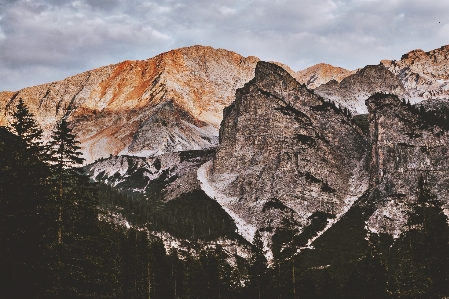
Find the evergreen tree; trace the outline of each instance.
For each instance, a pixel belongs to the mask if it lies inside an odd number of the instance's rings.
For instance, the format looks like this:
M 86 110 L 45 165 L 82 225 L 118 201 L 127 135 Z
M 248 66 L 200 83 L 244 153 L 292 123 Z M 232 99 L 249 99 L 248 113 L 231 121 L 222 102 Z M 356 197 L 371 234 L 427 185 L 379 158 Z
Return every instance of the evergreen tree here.
M 0 280 L 2 285 L 0 293 L 0 298 L 36 298 L 41 291 L 41 278 L 44 279 L 41 268 L 46 266 L 42 261 L 41 249 L 43 244 L 42 237 L 44 233 L 41 223 L 45 217 L 42 207 L 50 197 L 45 181 L 49 175 L 49 169 L 44 163 L 40 161 L 28 147 L 27 143 L 18 136 L 13 135 L 4 128 L 0 126 L 0 255 Z M 26 281 L 26 287 L 23 286 Z
M 98 298 L 103 289 L 102 284 L 106 283 L 105 278 L 106 273 L 101 271 L 100 268 L 104 261 L 100 253 L 103 246 L 100 236 L 101 232 L 98 226 L 98 215 L 96 190 L 83 173 L 80 167 L 82 162 L 79 144 L 66 119 L 62 119 L 57 125 L 52 135 L 52 139 L 49 145 L 49 160 L 51 164 L 52 174 L 53 202 L 46 207 L 48 235 L 47 255 L 49 263 L 50 272 L 55 282 L 48 286 L 48 297 L 53 297 L 90 296 L 95 293 Z
M 385 267 L 382 263 L 379 255 L 375 252 L 370 252 L 359 262 L 349 277 L 344 289 L 344 298 L 358 299 L 369 298 L 375 299 L 388 298 L 389 296 L 387 292 L 387 272 Z
M 151 298 L 159 299 L 163 299 L 168 298 L 169 294 L 169 277 L 170 273 L 167 261 L 166 251 L 161 239 L 159 238 L 152 238 L 149 249 L 149 262 L 150 284 L 150 292 Z
M 266 258 L 264 254 L 265 252 L 263 242 L 259 230 L 257 230 L 254 236 L 253 241 L 253 251 L 251 256 L 249 272 L 249 281 L 251 293 L 251 298 L 259 299 L 264 298 L 266 294 L 265 291 L 267 284 L 267 262 Z
M 183 294 L 183 289 L 184 271 L 183 262 L 179 259 L 178 252 L 176 248 L 171 248 L 169 254 L 167 258 L 169 274 L 169 285 L 170 285 L 168 297 L 166 298 L 181 298 Z
M 37 124 L 34 118 L 34 115 L 30 112 L 28 108 L 24 103 L 21 97 L 15 109 L 12 114 L 13 119 L 10 124 L 12 132 L 21 138 L 26 144 L 28 148 L 33 148 L 38 149 L 41 145 L 42 131 Z

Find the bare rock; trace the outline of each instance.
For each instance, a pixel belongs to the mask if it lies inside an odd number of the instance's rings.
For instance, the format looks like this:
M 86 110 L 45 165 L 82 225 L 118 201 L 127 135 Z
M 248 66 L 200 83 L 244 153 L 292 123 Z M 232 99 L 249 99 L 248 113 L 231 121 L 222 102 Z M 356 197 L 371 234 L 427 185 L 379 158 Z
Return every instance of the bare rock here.
M 381 63 L 397 76 L 411 96 L 412 103 L 428 99 L 449 99 L 449 44 L 428 52 L 421 50 L 415 50 L 403 55 L 399 61 L 393 60 L 382 60 Z
M 337 82 L 341 82 L 345 78 L 356 72 L 357 71 L 352 71 L 342 68 L 323 63 L 320 63 L 308 68 L 301 71 L 296 72 L 293 76 L 299 82 L 306 85 L 310 89 L 314 89 L 330 81 L 334 80 Z
M 404 230 L 407 218 L 406 212 L 410 203 L 416 202 L 419 194 L 419 181 L 423 182 L 427 191 L 445 204 L 449 204 L 449 132 L 441 127 L 432 123 L 434 120 L 426 120 L 424 113 L 406 104 L 393 95 L 386 95 L 378 94 L 370 97 L 367 101 L 369 113 L 371 153 L 370 155 L 370 186 L 372 190 L 372 200 L 378 201 L 378 209 L 372 216 L 367 224 L 369 229 L 375 232 L 386 232 L 397 236 Z
M 372 95 L 379 92 L 395 94 L 402 98 L 409 98 L 409 94 L 405 89 L 403 85 L 395 75 L 382 65 L 370 65 L 358 70 L 356 73 L 344 78 L 339 84 L 335 79 L 325 84 L 318 87 L 314 90 L 317 95 L 319 95 L 351 110 L 352 114 L 365 114 L 368 112 L 364 102 Z
M 219 203 L 236 219 L 237 226 L 251 226 L 245 237 L 250 240 L 255 228 L 267 231 L 285 225 L 286 219 L 292 216 L 301 225 L 306 225 L 311 214 L 318 211 L 336 215 L 341 213 L 352 203 L 348 199 L 360 190 L 356 186 L 364 185 L 363 178 L 368 176 L 362 166 L 367 148 L 365 137 L 358 127 L 352 123 L 350 118 L 299 83 L 286 71 L 280 67 L 266 62 L 257 63 L 255 78 L 236 91 L 236 101 L 224 110 L 224 116 L 220 130 L 220 144 L 210 169 L 208 169 L 206 185 L 218 188 L 229 200 L 220 199 Z
M 254 77 L 254 70 L 258 59 L 254 57 L 243 57 L 233 52 L 201 46 L 195 46 L 170 51 L 144 61 L 127 61 L 86 72 L 60 81 L 27 88 L 14 92 L 0 92 L 0 125 L 6 125 L 9 113 L 20 97 L 24 100 L 48 136 L 57 121 L 67 116 L 81 142 L 83 154 L 87 164 L 108 155 L 127 154 L 140 156 L 153 155 L 182 150 L 193 150 L 217 146 L 218 129 L 222 118 L 222 110 L 232 102 L 235 90 Z

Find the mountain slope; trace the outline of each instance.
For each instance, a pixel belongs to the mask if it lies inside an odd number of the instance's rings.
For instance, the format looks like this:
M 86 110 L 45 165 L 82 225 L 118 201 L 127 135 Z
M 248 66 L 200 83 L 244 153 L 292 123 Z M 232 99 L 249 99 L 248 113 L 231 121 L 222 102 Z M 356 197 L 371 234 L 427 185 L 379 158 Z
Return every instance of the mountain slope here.
M 314 89 L 321 85 L 333 80 L 340 82 L 345 78 L 356 72 L 357 71 L 352 71 L 342 68 L 323 63 L 319 63 L 306 69 L 297 72 L 294 76 L 297 81 L 301 83 L 306 85 L 310 89 Z
M 235 102 L 224 110 L 224 117 L 220 130 L 220 143 L 213 162 L 202 166 L 198 172 L 202 187 L 210 197 L 214 197 L 233 217 L 242 235 L 250 241 L 256 228 L 263 230 L 269 235 L 275 228 L 283 226 L 286 219 L 293 216 L 300 225 L 307 225 L 312 214 L 316 212 L 327 213 L 330 217 L 341 214 L 366 188 L 363 162 L 367 148 L 364 135 L 348 116 L 300 84 L 283 69 L 273 64 L 259 61 L 256 68 L 256 77 L 237 91 Z
M 351 110 L 352 113 L 357 114 L 364 114 L 368 112 L 364 102 L 368 98 L 372 95 L 378 92 L 389 93 L 395 94 L 402 98 L 408 98 L 409 95 L 397 77 L 382 65 L 369 65 L 359 70 L 355 73 L 345 78 L 339 83 L 337 81 L 333 80 L 316 88 L 315 93 L 327 99 L 335 102 Z
M 411 96 L 413 102 L 429 99 L 444 99 L 449 100 L 449 44 L 428 52 L 421 50 L 414 50 L 403 55 L 399 61 L 393 60 L 382 60 L 381 63 L 397 76 Z
M 60 81 L 23 89 L 15 93 L 7 92 L 0 93 L 0 126 L 8 122 L 8 113 L 20 97 L 36 116 L 38 122 L 47 134 L 61 117 L 68 117 L 81 143 L 83 153 L 87 163 L 108 155 L 127 154 L 144 156 L 176 151 L 198 149 L 216 146 L 219 126 L 222 116 L 222 109 L 231 103 L 235 90 L 254 77 L 254 69 L 258 59 L 254 57 L 243 57 L 233 52 L 201 46 L 195 46 L 170 51 L 144 61 L 127 61 L 86 72 Z
M 386 232 L 398 236 L 406 227 L 408 204 L 416 202 L 422 192 L 426 192 L 436 199 L 446 204 L 446 213 L 449 208 L 449 152 L 449 110 L 447 110 L 446 119 L 441 119 L 432 112 L 427 112 L 401 102 L 396 96 L 378 94 L 367 100 L 369 112 L 371 158 L 370 163 L 370 186 L 373 191 L 372 196 L 375 201 L 379 203 L 376 211 L 370 219 L 367 225 L 373 232 Z

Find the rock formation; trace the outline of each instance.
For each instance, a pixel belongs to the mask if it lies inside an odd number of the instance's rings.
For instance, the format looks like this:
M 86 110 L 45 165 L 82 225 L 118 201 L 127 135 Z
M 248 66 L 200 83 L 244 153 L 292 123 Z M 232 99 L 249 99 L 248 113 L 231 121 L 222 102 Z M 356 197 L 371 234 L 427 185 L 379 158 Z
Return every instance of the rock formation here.
M 156 192 L 158 196 L 160 195 L 162 200 L 167 201 L 174 199 L 183 194 L 196 190 L 200 190 L 200 186 L 197 178 L 197 171 L 200 166 L 212 158 L 214 151 L 212 148 L 207 150 L 197 150 L 163 154 L 158 156 L 150 157 L 120 156 L 115 156 L 97 161 L 84 167 L 86 173 L 95 181 L 111 185 L 121 190 L 141 193 L 150 196 Z
M 403 55 L 399 61 L 393 60 L 382 60 L 381 63 L 397 76 L 411 96 L 412 103 L 427 99 L 445 99 L 449 100 L 449 44 L 442 47 L 428 52 L 421 50 L 415 50 Z
M 309 216 L 318 211 L 334 216 L 341 214 L 366 187 L 363 163 L 367 145 L 363 134 L 349 117 L 299 83 L 282 68 L 266 62 L 257 63 L 255 78 L 236 92 L 236 100 L 224 110 L 224 116 L 220 130 L 220 143 L 213 162 L 200 167 L 199 178 L 207 195 L 215 198 L 234 219 L 245 238 L 250 240 L 256 228 L 270 233 L 275 228 L 283 226 L 287 218 L 292 218 L 301 225 L 307 225 Z
M 409 98 L 409 95 L 397 77 L 382 65 L 369 65 L 359 70 L 355 73 L 345 78 L 339 83 L 335 80 L 329 82 L 316 88 L 315 93 L 338 104 L 350 109 L 353 114 L 364 114 L 368 112 L 365 105 L 365 100 L 375 93 L 380 92 L 395 94 L 402 98 Z
M 408 204 L 416 201 L 423 188 L 437 200 L 449 203 L 449 132 L 440 126 L 434 124 L 435 120 L 431 118 L 426 118 L 424 112 L 415 109 L 400 101 L 397 96 L 377 94 L 367 99 L 367 105 L 369 112 L 371 157 L 370 162 L 370 186 L 373 191 L 372 200 L 378 201 L 378 208 L 368 221 L 368 226 L 372 231 L 381 232 L 387 232 L 396 236 L 403 230 L 407 220 L 406 213 Z
M 301 71 L 296 72 L 293 76 L 298 82 L 306 85 L 310 89 L 314 89 L 321 85 L 333 80 L 340 82 L 345 78 L 356 72 L 357 71 L 352 71 L 342 68 L 323 63 L 320 63 L 315 65 Z
M 36 116 L 38 122 L 47 134 L 61 117 L 68 117 L 82 145 L 82 150 L 88 164 L 98 158 L 121 154 L 145 156 L 177 151 L 207 148 L 217 145 L 218 130 L 222 115 L 222 109 L 232 102 L 235 90 L 254 77 L 254 69 L 258 59 L 254 57 L 243 57 L 233 52 L 209 47 L 195 46 L 170 51 L 144 61 L 127 61 L 86 72 L 60 81 L 23 89 L 17 92 L 0 92 L 0 125 L 5 125 L 8 120 L 8 113 L 18 99 L 22 98 Z

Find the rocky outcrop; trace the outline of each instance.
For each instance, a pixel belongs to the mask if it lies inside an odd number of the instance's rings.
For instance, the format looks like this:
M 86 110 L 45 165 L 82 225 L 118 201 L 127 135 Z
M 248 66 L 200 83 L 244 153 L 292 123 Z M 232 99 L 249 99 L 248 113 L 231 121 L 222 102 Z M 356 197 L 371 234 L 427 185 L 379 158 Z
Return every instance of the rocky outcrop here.
M 83 155 L 87 163 L 110 155 L 125 154 L 142 156 L 157 155 L 169 152 L 199 149 L 217 146 L 218 131 L 222 116 L 222 110 L 232 102 L 235 90 L 254 77 L 254 70 L 258 59 L 254 57 L 243 57 L 233 52 L 201 46 L 194 46 L 170 51 L 144 61 L 127 61 L 86 72 L 60 81 L 23 89 L 17 92 L 0 92 L 0 125 L 5 125 L 8 121 L 8 115 L 18 99 L 22 98 L 47 134 L 52 130 L 57 121 L 63 117 L 67 117 L 81 142 Z
M 235 101 L 223 111 L 224 116 L 220 130 L 220 144 L 212 163 L 204 166 L 199 173 L 199 177 L 205 191 L 210 197 L 214 197 L 234 219 L 242 234 L 250 241 L 255 229 L 260 229 L 268 234 L 278 227 L 282 227 L 291 216 L 301 226 L 307 225 L 309 216 L 318 211 L 326 213 L 330 217 L 341 214 L 365 188 L 363 163 L 367 145 L 363 133 L 346 115 L 299 83 L 283 69 L 273 64 L 259 61 L 256 68 L 255 78 L 237 90 Z
M 197 171 L 200 166 L 213 157 L 214 149 L 196 150 L 164 154 L 152 157 L 115 156 L 104 159 L 100 159 L 84 167 L 84 171 L 92 180 L 113 186 L 123 191 L 137 192 L 148 196 L 156 197 L 165 201 L 169 201 L 177 198 L 182 194 L 188 193 L 196 190 L 200 190 L 200 186 L 197 178 Z
M 367 223 L 368 228 L 376 232 L 387 232 L 394 235 L 399 235 L 406 225 L 408 204 L 416 201 L 423 187 L 438 200 L 448 203 L 449 193 L 449 132 L 440 126 L 433 124 L 435 120 L 425 116 L 425 112 L 421 111 L 406 104 L 393 95 L 376 94 L 366 101 L 369 112 L 371 156 L 370 161 L 370 186 L 372 190 L 372 200 L 378 201 L 378 208 Z
M 351 110 L 352 114 L 365 114 L 368 112 L 364 102 L 372 95 L 379 92 L 395 94 L 402 98 L 409 98 L 409 95 L 397 77 L 382 65 L 370 65 L 359 70 L 355 73 L 345 78 L 339 83 L 334 80 L 318 87 L 314 90 L 316 94 L 334 102 Z
M 449 99 L 449 44 L 442 47 L 428 52 L 421 50 L 415 50 L 403 55 L 399 61 L 393 60 L 382 60 L 381 63 L 397 76 L 411 96 L 412 103 L 427 99 Z
M 301 83 L 306 85 L 310 89 L 314 89 L 321 85 L 333 80 L 340 82 L 345 78 L 356 72 L 357 71 L 352 71 L 342 68 L 323 63 L 320 63 L 315 65 L 301 71 L 296 72 L 294 76 L 297 81 Z

